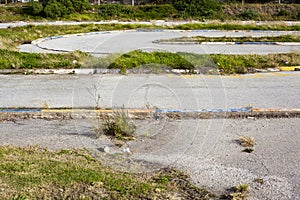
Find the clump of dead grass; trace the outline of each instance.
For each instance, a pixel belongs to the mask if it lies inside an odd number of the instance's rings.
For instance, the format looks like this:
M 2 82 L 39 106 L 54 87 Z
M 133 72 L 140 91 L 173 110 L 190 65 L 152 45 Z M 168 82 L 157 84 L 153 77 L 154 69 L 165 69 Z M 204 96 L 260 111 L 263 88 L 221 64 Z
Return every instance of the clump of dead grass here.
M 253 147 L 256 143 L 254 138 L 250 136 L 240 135 L 238 135 L 237 143 L 238 142 L 242 147 L 246 147 L 250 148 L 248 147 Z

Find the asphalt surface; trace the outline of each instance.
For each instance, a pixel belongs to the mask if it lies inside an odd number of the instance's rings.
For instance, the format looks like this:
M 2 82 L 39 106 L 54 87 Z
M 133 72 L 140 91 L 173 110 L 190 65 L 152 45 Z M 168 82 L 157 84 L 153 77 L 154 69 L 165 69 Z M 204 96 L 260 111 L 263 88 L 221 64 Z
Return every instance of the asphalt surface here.
M 249 199 L 257 199 L 261 200 L 268 199 L 277 200 L 300 199 L 300 176 L 299 172 L 300 154 L 299 144 L 300 140 L 299 129 L 299 119 L 293 118 L 291 119 L 218 119 L 196 120 L 178 120 L 172 121 L 163 119 L 159 120 L 150 119 L 145 121 L 133 121 L 137 125 L 136 140 L 128 143 L 122 147 L 114 146 L 108 138 L 104 136 L 96 139 L 93 127 L 97 126 L 96 120 L 25 120 L 0 122 L 0 145 L 13 145 L 17 146 L 38 145 L 52 149 L 61 149 L 84 148 L 91 150 L 105 164 L 119 170 L 135 172 L 148 172 L 163 167 L 171 166 L 190 174 L 195 184 L 220 194 L 224 193 L 227 189 L 240 184 L 248 184 L 250 188 Z M 253 153 L 242 152 L 244 148 L 235 141 L 239 135 L 252 136 L 256 142 Z M 124 148 L 129 148 L 130 153 L 124 153 Z M 109 149 L 108 153 L 103 152 L 104 147 Z
M 124 149 L 114 146 L 109 139 L 103 136 L 96 140 L 93 129 L 98 125 L 96 120 L 25 120 L 0 122 L 0 145 L 14 145 L 18 146 L 39 145 L 52 149 L 85 148 L 92 150 L 106 164 L 121 170 L 137 172 L 144 172 L 167 166 L 172 166 L 189 173 L 193 181 L 198 185 L 221 194 L 230 187 L 242 184 L 250 184 L 250 199 L 300 199 L 299 151 L 299 122 L 298 118 L 286 119 L 225 119 L 189 120 L 156 120 L 152 119 L 141 121 L 134 121 L 137 126 L 137 140 L 125 144 L 130 150 L 130 154 L 122 153 Z M 100 107 L 111 108 L 119 107 L 134 108 L 187 109 L 238 108 L 250 105 L 262 108 L 299 108 L 299 72 L 287 73 L 285 72 L 236 76 L 199 76 L 159 75 L 50 75 L 44 76 L 0 75 L 0 108 L 13 107 L 94 107 L 97 103 Z M 264 45 L 161 45 L 157 46 L 151 42 L 156 39 L 203 34 L 211 36 L 242 36 L 246 34 L 255 36 L 285 34 L 280 32 L 220 32 L 216 31 L 204 32 L 144 32 L 128 31 L 56 39 L 44 41 L 37 45 L 27 45 L 19 47 L 22 51 L 41 52 L 83 50 L 94 54 L 124 52 L 136 49 L 151 50 L 184 51 L 200 53 L 266 53 L 299 51 L 299 46 Z M 242 152 L 243 148 L 235 141 L 238 135 L 253 136 L 255 140 L 254 152 L 250 154 Z M 104 147 L 109 147 L 109 153 L 103 153 Z
M 253 37 L 285 35 L 290 34 L 299 35 L 299 32 L 275 31 L 229 31 L 207 30 L 182 31 L 176 30 L 131 30 L 129 31 L 119 31 L 99 32 L 82 35 L 76 35 L 61 37 L 47 38 L 36 43 L 32 44 L 27 44 L 19 46 L 20 51 L 29 52 L 69 52 L 79 50 L 98 56 L 114 53 L 125 53 L 133 50 L 156 51 L 181 52 L 186 52 L 202 54 L 216 54 L 220 53 L 225 54 L 257 54 L 280 53 L 286 53 L 300 50 L 300 44 L 286 45 L 254 44 L 218 44 L 220 43 L 212 44 L 158 44 L 153 42 L 158 40 L 182 37 L 200 36 L 213 37 L 245 37 L 249 36 Z
M 121 75 L 47 75 L 43 76 L 39 75 L 0 75 L 0 107 L 4 108 L 9 107 L 29 107 L 56 108 L 71 107 L 75 108 L 86 107 L 95 107 L 97 103 L 101 108 L 115 108 L 119 107 L 149 109 L 155 108 L 164 109 L 197 109 L 238 108 L 250 105 L 259 108 L 299 108 L 300 91 L 299 80 L 300 72 L 277 72 L 275 73 L 267 73 L 236 76 L 201 75 L 189 76 L 185 76 L 169 74 L 157 75 L 145 75 L 133 74 L 125 76 Z M 98 95 L 101 95 L 98 101 Z

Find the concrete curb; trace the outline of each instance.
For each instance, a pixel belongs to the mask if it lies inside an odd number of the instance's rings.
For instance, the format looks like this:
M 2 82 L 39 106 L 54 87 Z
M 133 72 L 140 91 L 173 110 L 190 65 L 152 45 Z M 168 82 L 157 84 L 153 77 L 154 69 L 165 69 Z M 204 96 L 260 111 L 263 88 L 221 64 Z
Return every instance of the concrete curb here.
M 128 114 L 131 119 L 142 120 L 149 119 L 153 119 L 157 120 L 164 119 L 176 120 L 187 119 L 208 119 L 247 118 L 300 118 L 300 109 L 272 109 L 250 108 L 239 108 L 237 109 L 223 109 L 195 110 L 191 111 L 183 110 L 147 110 L 135 109 L 125 110 Z M 104 110 L 86 109 L 82 108 L 76 109 L 68 108 L 70 109 L 49 109 L 31 108 L 26 109 L 4 109 L 0 110 L 0 121 L 13 121 L 21 119 L 36 119 L 59 120 L 82 119 L 94 119 L 101 115 L 111 115 L 115 110 Z

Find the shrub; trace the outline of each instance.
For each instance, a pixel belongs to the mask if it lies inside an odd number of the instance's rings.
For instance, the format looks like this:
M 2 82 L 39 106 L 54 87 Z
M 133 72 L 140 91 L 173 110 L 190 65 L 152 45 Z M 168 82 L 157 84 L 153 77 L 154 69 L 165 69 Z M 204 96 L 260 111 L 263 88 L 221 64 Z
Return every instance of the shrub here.
M 60 17 L 67 13 L 67 11 L 66 7 L 62 4 L 58 2 L 55 0 L 50 0 L 47 4 L 44 9 L 44 15 L 47 17 L 51 18 L 55 18 Z
M 134 17 L 140 18 L 143 19 L 160 19 L 169 18 L 173 18 L 177 15 L 178 11 L 171 5 L 167 4 L 168 5 L 151 5 L 141 6 L 137 7 L 136 12 L 135 14 L 134 12 Z
M 36 15 L 41 15 L 41 14 L 46 17 L 53 18 L 63 17 L 64 16 L 75 13 L 81 13 L 88 9 L 90 6 L 88 1 L 86 0 L 49 0 L 42 4 L 38 2 L 32 2 L 30 3 L 28 8 L 29 12 L 29 14 Z
M 35 2 L 31 1 L 28 5 L 28 14 L 33 15 L 40 15 L 43 10 L 43 6 L 42 3 L 38 2 Z
M 98 15 L 103 18 L 106 19 L 117 18 L 122 16 L 127 15 L 127 16 L 133 13 L 133 10 L 128 6 L 126 6 L 118 4 L 108 4 L 106 5 L 102 5 L 98 7 Z
M 179 15 L 184 18 L 194 17 L 199 18 L 204 18 L 216 16 L 221 9 L 221 7 L 219 3 L 215 0 L 179 0 L 174 3 L 174 7 L 179 11 Z
M 75 11 L 81 13 L 85 11 L 90 8 L 90 5 L 88 0 L 71 0 L 72 4 L 73 7 Z
M 240 18 L 244 20 L 255 20 L 259 18 L 259 16 L 255 11 L 248 9 L 250 10 L 246 10 L 238 15 L 239 17 Z
M 289 11 L 285 10 L 280 10 L 282 11 L 279 11 L 277 15 L 280 16 L 289 16 L 290 15 Z

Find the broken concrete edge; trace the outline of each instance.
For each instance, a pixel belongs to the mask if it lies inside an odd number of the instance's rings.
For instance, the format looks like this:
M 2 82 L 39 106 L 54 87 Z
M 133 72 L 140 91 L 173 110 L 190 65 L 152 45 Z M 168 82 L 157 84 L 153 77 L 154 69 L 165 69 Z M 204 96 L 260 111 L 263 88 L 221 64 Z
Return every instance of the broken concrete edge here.
M 81 75 L 104 74 L 120 74 L 121 69 L 94 68 L 96 69 L 90 68 L 80 68 L 78 69 L 74 68 L 72 69 L 8 69 L 0 70 L 0 74 L 5 75 L 19 74 L 28 75 L 49 75 L 53 74 L 62 75 Z M 276 68 L 260 69 L 254 69 L 253 73 L 266 73 L 270 72 L 291 71 L 300 71 L 300 66 L 292 66 L 290 67 L 280 67 Z M 204 74 L 200 72 L 200 70 L 195 69 L 192 73 L 188 70 L 174 69 L 162 69 L 162 71 L 158 73 L 163 74 L 163 73 L 170 74 L 189 74 L 191 73 L 195 75 L 202 75 Z M 126 74 L 157 74 L 157 72 L 154 72 L 150 70 L 144 69 L 128 69 L 127 71 L 126 69 Z M 219 75 L 218 71 L 215 75 Z
M 225 119 L 230 118 L 234 119 L 243 118 L 251 118 L 255 119 L 262 118 L 300 118 L 300 109 L 267 109 L 253 108 L 249 110 L 235 111 L 228 112 L 230 111 L 217 112 L 219 111 L 197 111 L 189 111 L 157 112 L 157 110 L 127 109 L 123 110 L 128 114 L 128 117 L 134 120 L 143 120 L 150 119 L 159 120 L 163 119 L 172 120 L 203 119 Z M 25 109 L 17 111 L 17 110 L 2 109 L 0 112 L 0 121 L 11 121 L 31 119 L 59 120 L 84 119 L 95 119 L 104 116 L 111 115 L 117 110 L 84 109 Z

